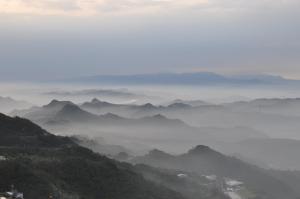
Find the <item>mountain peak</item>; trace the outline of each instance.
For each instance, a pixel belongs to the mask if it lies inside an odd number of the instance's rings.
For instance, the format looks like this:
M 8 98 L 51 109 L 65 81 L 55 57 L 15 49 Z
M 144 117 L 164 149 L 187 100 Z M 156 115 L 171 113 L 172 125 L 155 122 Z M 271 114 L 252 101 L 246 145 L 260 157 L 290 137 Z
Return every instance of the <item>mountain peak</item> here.
M 209 152 L 213 152 L 213 151 L 210 147 L 203 145 L 199 145 L 197 146 L 192 149 L 188 151 L 188 154 L 193 155 L 204 154 Z
M 176 99 L 172 101 L 169 104 L 170 107 L 173 104 L 179 103 L 189 105 L 190 107 L 194 107 L 206 105 L 207 105 L 211 104 L 201 100 L 188 100 Z
M 152 118 L 157 119 L 164 119 L 162 120 L 168 119 L 168 118 L 161 114 L 157 114 L 153 116 L 152 117 Z
M 149 116 L 148 116 L 141 118 L 142 120 L 151 121 L 164 122 L 168 121 L 172 121 L 172 120 L 168 118 L 161 114 L 155 114 L 157 115 Z
M 150 103 L 147 103 L 141 106 L 144 108 L 155 108 L 155 106 L 154 105 Z
M 77 106 L 73 104 L 68 104 L 64 105 L 64 106 L 61 111 L 62 112 L 66 113 L 70 113 L 81 112 L 82 110 Z
M 171 155 L 163 151 L 156 149 L 154 149 L 150 151 L 149 152 L 147 156 L 149 156 L 155 158 L 166 158 L 171 157 Z
M 88 121 L 94 121 L 98 119 L 99 117 L 96 115 L 90 113 L 81 109 L 81 108 L 74 104 L 66 104 L 56 115 L 56 116 L 55 120 L 59 119 L 60 120 L 76 121 L 81 121 L 79 122 Z
M 93 98 L 91 101 L 92 104 L 97 104 L 102 102 L 96 98 Z
M 168 126 L 172 125 L 172 126 L 176 125 L 181 126 L 186 126 L 186 125 L 182 120 L 178 119 L 171 119 L 161 114 L 157 114 L 152 116 L 147 116 L 140 119 L 142 121 L 147 122 L 151 122 L 156 124 L 156 125 L 160 124 L 161 125 Z
M 93 98 L 90 102 L 86 102 L 82 104 L 82 107 L 91 108 L 101 108 L 103 106 L 111 106 L 112 104 L 108 102 L 102 101 L 96 98 Z
M 171 108 L 190 108 L 191 106 L 182 102 L 176 102 L 174 103 L 169 105 L 168 107 Z
M 63 107 L 68 104 L 73 105 L 74 105 L 72 102 L 68 101 L 60 101 L 55 99 L 53 100 L 48 104 L 43 107 L 47 108 L 62 107 Z
M 108 113 L 104 115 L 102 115 L 102 116 L 108 119 L 124 119 L 118 115 L 112 113 Z

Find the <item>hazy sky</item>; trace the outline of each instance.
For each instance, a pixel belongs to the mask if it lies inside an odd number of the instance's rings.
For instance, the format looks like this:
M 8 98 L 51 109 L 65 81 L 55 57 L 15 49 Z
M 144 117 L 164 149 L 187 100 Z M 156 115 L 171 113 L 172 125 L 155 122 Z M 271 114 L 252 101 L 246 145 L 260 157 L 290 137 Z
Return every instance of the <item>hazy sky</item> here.
M 45 79 L 73 76 L 104 74 L 118 74 L 175 72 L 211 71 L 225 74 L 248 73 L 264 73 L 277 74 L 300 79 L 300 0 L 295 0 L 0 0 L 0 79 Z

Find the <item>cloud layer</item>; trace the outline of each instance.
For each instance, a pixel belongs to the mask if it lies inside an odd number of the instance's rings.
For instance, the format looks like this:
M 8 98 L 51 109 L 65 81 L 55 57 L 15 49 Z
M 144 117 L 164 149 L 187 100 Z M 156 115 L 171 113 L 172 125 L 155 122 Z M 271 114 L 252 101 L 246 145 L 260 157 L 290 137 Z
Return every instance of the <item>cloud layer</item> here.
M 143 14 L 151 12 L 160 12 L 169 11 L 173 9 L 184 9 L 188 8 L 197 9 L 215 10 L 222 11 L 226 10 L 228 11 L 244 9 L 260 9 L 281 8 L 288 6 L 299 6 L 300 4 L 298 0 L 251 0 L 253 1 L 245 0 L 41 0 L 0 0 L 0 13 L 13 14 L 27 14 L 50 15 L 76 15 L 74 16 L 82 15 L 117 14 L 123 13 L 128 14 L 136 13 Z
M 17 14 L 28 14 L 51 15 L 93 15 L 113 13 L 144 13 L 156 11 L 163 9 L 170 8 L 181 8 L 195 6 L 200 6 L 208 4 L 207 0 L 42 0 L 44 1 L 36 0 L 0 0 L 0 13 Z
M 0 0 L 0 78 L 12 77 L 17 79 L 25 76 L 39 78 L 101 74 L 172 72 L 211 71 L 225 73 L 266 73 L 277 74 L 300 78 L 300 43 L 299 39 L 300 31 L 300 23 L 299 0 Z

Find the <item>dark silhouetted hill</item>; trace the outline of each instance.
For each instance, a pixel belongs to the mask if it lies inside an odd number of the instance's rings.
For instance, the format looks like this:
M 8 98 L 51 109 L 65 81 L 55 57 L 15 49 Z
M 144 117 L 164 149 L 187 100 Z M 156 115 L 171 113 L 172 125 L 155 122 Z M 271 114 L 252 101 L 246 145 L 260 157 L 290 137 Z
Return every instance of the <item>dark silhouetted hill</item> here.
M 18 118 L 13 118 L 0 114 L 0 155 L 6 159 L 0 161 L 0 193 L 9 190 L 12 183 L 19 191 L 24 192 L 25 198 L 42 199 L 47 199 L 51 196 L 56 199 L 78 198 L 93 199 L 105 198 L 122 199 L 126 198 L 135 199 L 185 199 L 182 195 L 172 190 L 149 181 L 145 180 L 131 165 L 118 162 L 97 154 L 85 148 L 79 146 L 68 138 L 59 137 L 51 134 L 26 119 Z

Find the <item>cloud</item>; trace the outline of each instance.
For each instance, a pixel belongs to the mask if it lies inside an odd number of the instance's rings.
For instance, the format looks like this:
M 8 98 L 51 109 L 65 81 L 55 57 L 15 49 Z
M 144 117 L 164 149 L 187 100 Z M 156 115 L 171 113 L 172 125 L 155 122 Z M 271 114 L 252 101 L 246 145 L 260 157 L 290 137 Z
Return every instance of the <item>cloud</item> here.
M 94 15 L 112 13 L 144 13 L 167 9 L 180 8 L 203 5 L 207 4 L 209 0 L 42 0 L 0 0 L 0 13 L 13 14 L 27 14 L 50 15 Z
M 221 12 L 226 11 L 254 10 L 261 9 L 267 10 L 270 9 L 284 9 L 284 7 L 294 7 L 300 5 L 299 0 L 221 0 L 0 0 L 0 14 L 18 14 L 41 15 L 56 15 L 79 16 L 89 16 L 109 14 L 144 14 L 162 12 L 169 12 L 173 10 L 197 9 Z
M 79 74 L 99 74 L 159 72 L 174 71 L 179 72 L 203 70 L 229 72 L 253 72 L 276 73 L 300 77 L 299 60 L 300 42 L 299 44 L 300 24 L 299 0 L 126 0 L 0 0 L 0 42 L 1 78 L 8 76 L 40 76 L 35 74 L 53 75 L 57 77 L 66 76 L 75 76 Z M 70 16 L 89 16 L 87 17 L 68 17 Z
M 77 5 L 75 1 L 71 0 L 45 0 L 41 1 L 37 0 L 0 0 L 0 13 L 9 14 L 28 14 L 49 15 L 53 14 L 57 15 L 60 15 L 65 14 L 69 12 L 73 12 L 76 10 L 80 9 Z
M 166 12 L 174 10 L 182 10 L 191 8 L 196 9 L 220 11 L 226 11 L 249 10 L 277 8 L 281 9 L 287 7 L 299 6 L 300 4 L 298 0 L 251 0 L 253 1 L 245 0 L 0 0 L 0 13 L 13 14 L 61 15 L 68 15 L 72 16 L 89 15 L 114 14 L 141 14 L 162 12 Z

